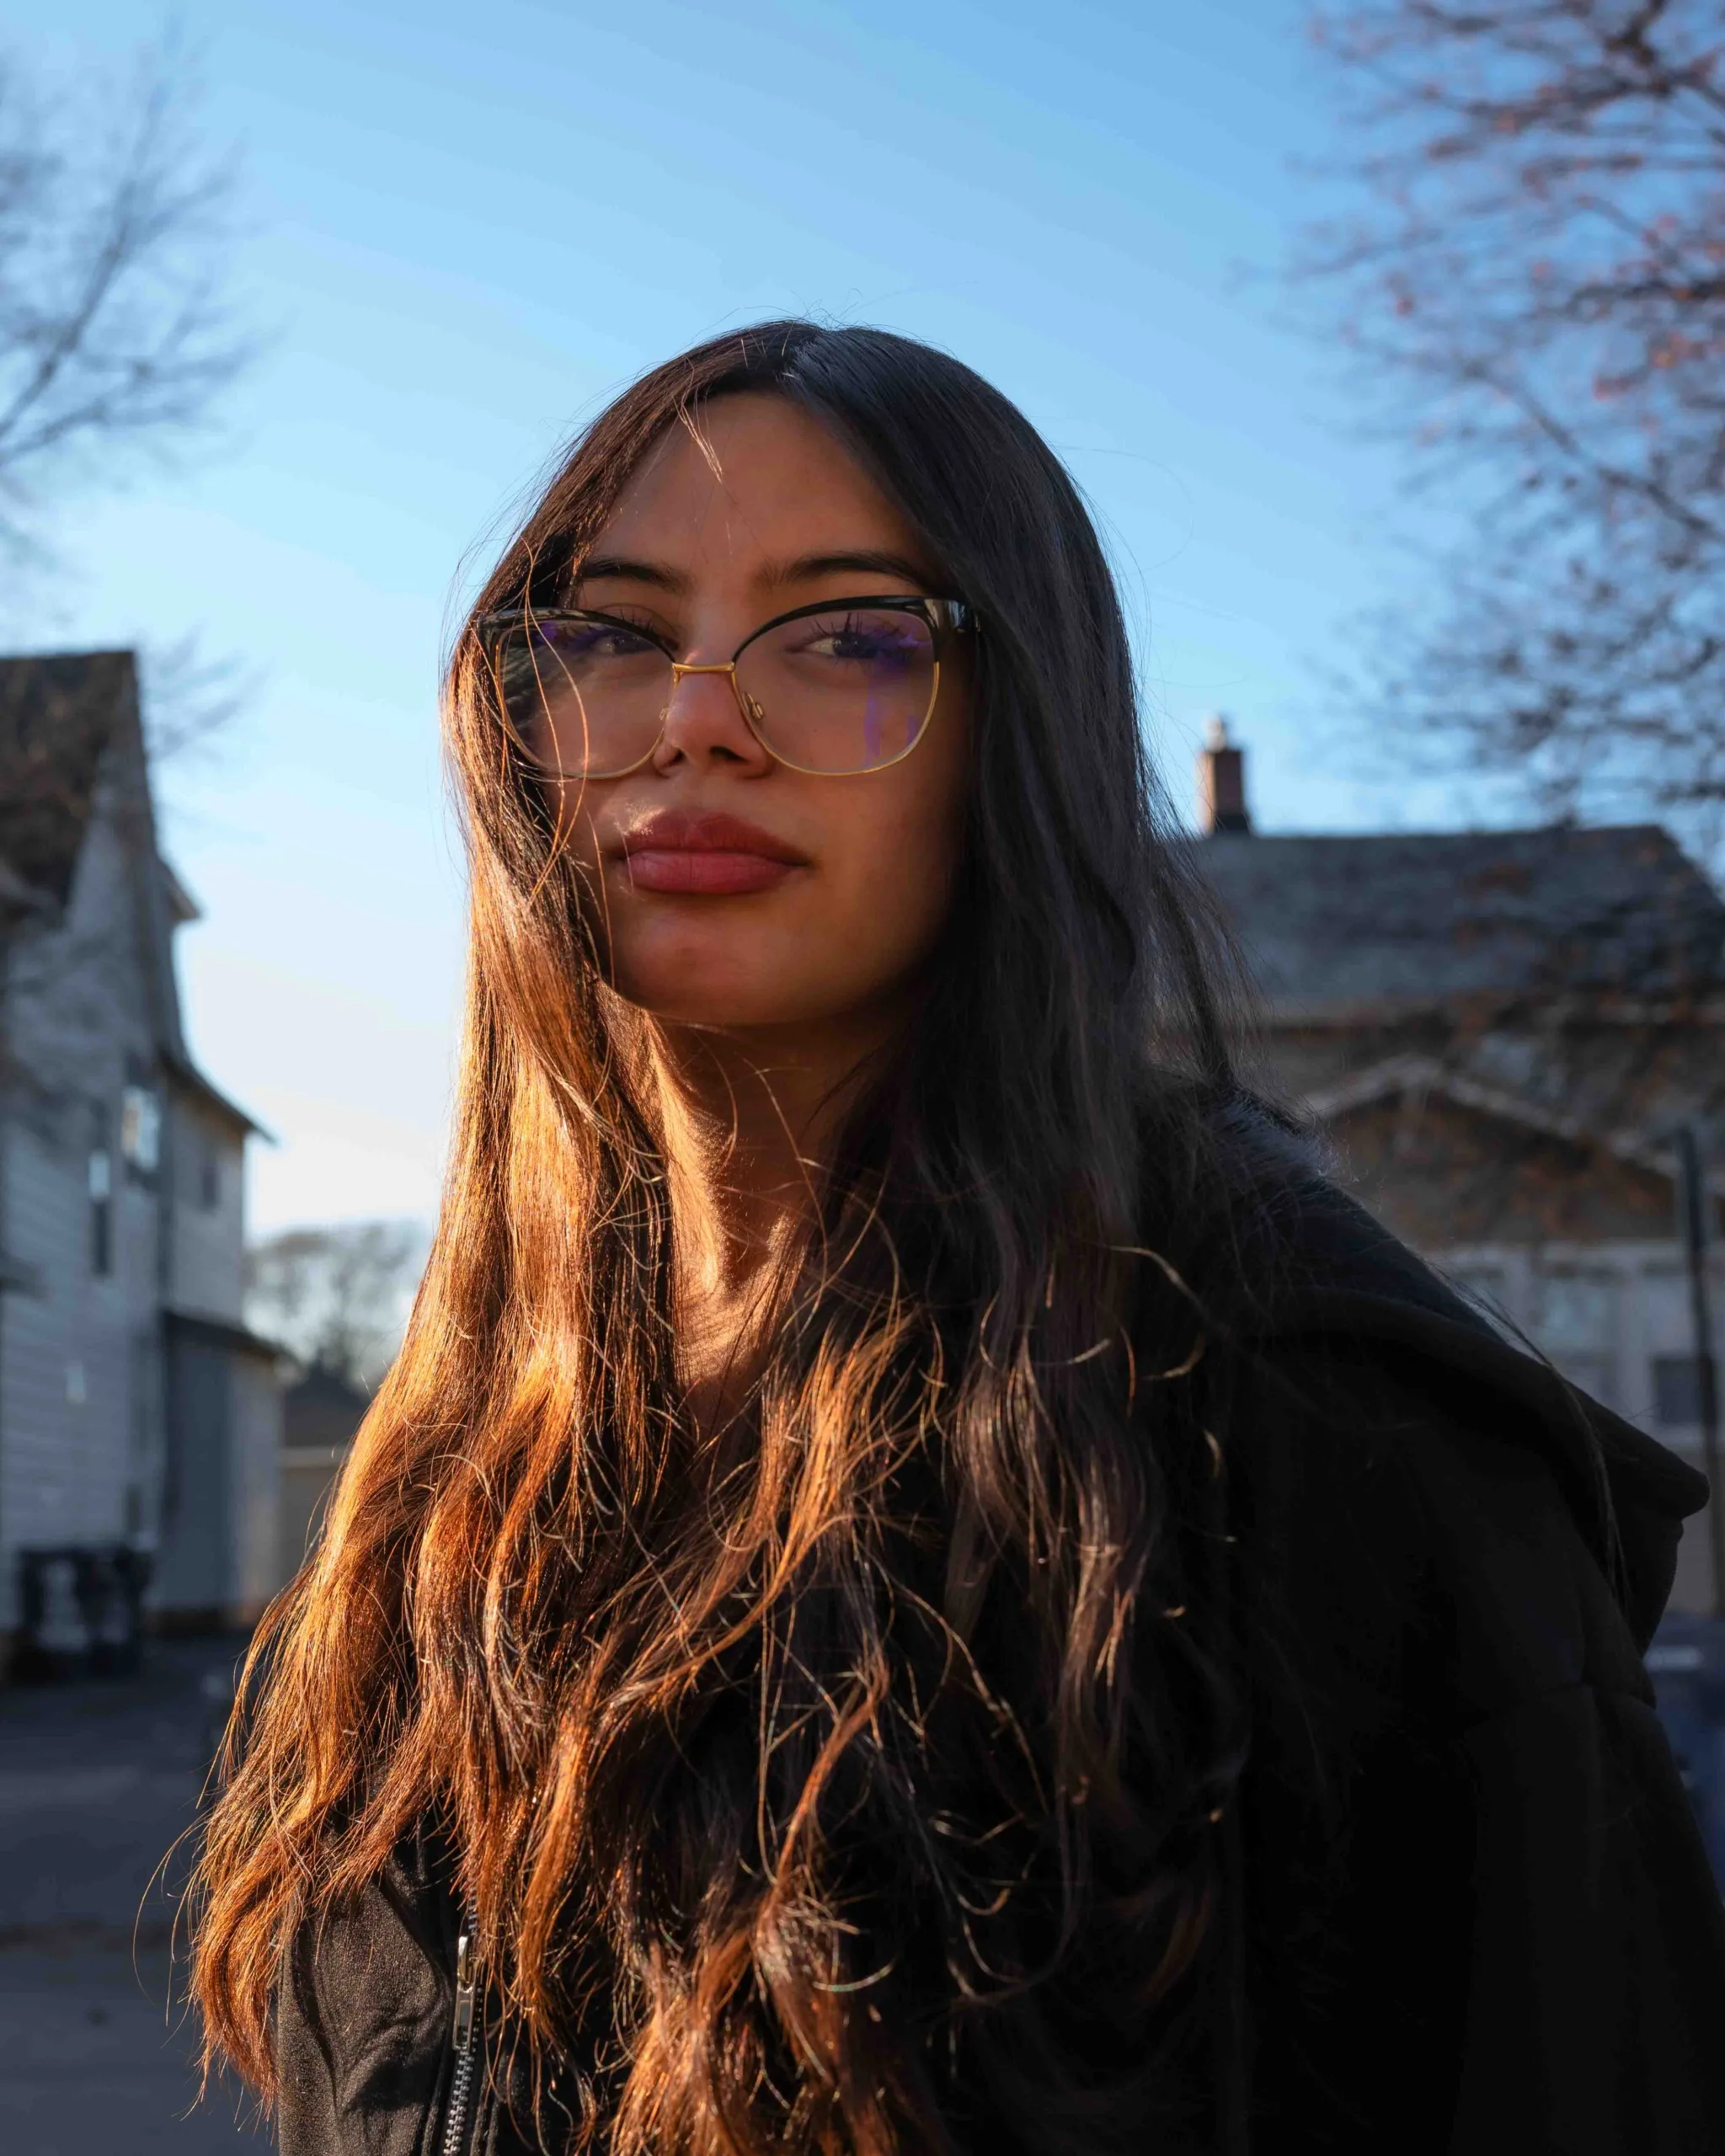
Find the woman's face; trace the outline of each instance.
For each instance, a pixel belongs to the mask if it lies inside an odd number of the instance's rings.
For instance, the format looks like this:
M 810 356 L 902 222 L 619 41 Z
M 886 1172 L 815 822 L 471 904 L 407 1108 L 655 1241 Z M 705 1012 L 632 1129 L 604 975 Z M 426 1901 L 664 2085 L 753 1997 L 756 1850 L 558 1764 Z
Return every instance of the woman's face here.
M 949 648 L 932 715 L 913 750 L 898 761 L 850 776 L 811 776 L 777 760 L 746 723 L 730 679 L 724 671 L 678 675 L 657 748 L 644 765 L 622 776 L 552 781 L 569 844 L 593 878 L 608 937 L 613 985 L 626 998 L 667 1022 L 745 1033 L 890 1018 L 937 937 L 948 907 L 964 818 L 969 764 L 969 716 L 964 654 Z M 762 623 L 808 604 L 856 596 L 938 595 L 940 587 L 917 540 L 853 459 L 818 423 L 778 398 L 754 392 L 721 399 L 708 408 L 697 438 L 679 427 L 635 474 L 592 548 L 572 604 L 640 625 L 684 664 L 723 664 Z

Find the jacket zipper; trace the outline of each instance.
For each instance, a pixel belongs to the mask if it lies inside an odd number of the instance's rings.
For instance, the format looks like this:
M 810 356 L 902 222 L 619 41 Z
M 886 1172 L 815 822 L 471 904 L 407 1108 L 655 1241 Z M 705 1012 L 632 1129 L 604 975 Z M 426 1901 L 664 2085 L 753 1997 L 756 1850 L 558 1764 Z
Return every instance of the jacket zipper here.
M 469 1908 L 458 1938 L 451 2036 L 455 2062 L 441 2141 L 441 2156 L 462 2156 L 478 2058 L 473 2041 L 476 2014 L 476 1986 L 473 1962 L 474 1919 Z

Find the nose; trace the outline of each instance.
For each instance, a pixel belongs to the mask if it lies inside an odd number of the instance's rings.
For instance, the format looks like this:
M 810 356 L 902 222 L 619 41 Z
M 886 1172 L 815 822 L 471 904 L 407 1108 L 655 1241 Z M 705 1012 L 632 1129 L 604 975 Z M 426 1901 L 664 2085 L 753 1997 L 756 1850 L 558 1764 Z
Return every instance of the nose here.
M 724 764 L 745 771 L 766 772 L 772 760 L 745 720 L 734 674 L 729 667 L 689 666 L 677 670 L 653 766 L 656 771 L 669 771 L 684 762 L 696 766 Z

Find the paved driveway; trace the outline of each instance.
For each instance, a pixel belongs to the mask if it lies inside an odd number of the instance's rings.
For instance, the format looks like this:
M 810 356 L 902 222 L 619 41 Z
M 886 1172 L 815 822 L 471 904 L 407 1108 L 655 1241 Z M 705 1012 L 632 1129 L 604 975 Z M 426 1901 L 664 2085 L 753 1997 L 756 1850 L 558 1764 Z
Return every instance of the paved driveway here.
M 238 2125 L 231 2093 L 200 2103 L 190 2062 L 194 2043 L 170 1948 L 183 1864 L 163 1860 L 195 1818 L 209 1714 L 201 1680 L 232 1665 L 237 1642 L 152 1642 L 145 1673 L 136 1679 L 0 1690 L 0 2150 L 16 2156 L 267 2156 L 269 2140 Z

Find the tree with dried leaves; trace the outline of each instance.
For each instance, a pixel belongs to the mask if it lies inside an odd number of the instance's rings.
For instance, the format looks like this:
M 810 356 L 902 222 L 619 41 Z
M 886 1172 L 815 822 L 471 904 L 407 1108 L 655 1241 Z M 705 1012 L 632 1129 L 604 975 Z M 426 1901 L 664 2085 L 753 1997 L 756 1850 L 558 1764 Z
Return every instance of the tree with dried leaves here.
M 1570 812 L 1627 798 L 1704 813 L 1725 808 L 1725 16 L 1717 0 L 1365 0 L 1316 10 L 1311 34 L 1340 81 L 1351 148 L 1337 171 L 1357 210 L 1307 234 L 1295 273 L 1332 298 L 1368 396 L 1376 392 L 1461 526 L 1432 601 L 1383 625 L 1365 689 L 1372 709 L 1529 782 L 1545 808 Z
M 235 183 L 232 165 L 203 150 L 193 124 L 193 91 L 186 65 L 170 44 L 142 56 L 133 71 L 77 100 L 34 84 L 16 53 L 0 52 L 0 549 L 17 569 L 43 557 L 51 510 L 68 488 L 92 479 L 111 484 L 142 452 L 163 453 L 202 424 L 251 353 L 226 296 Z

